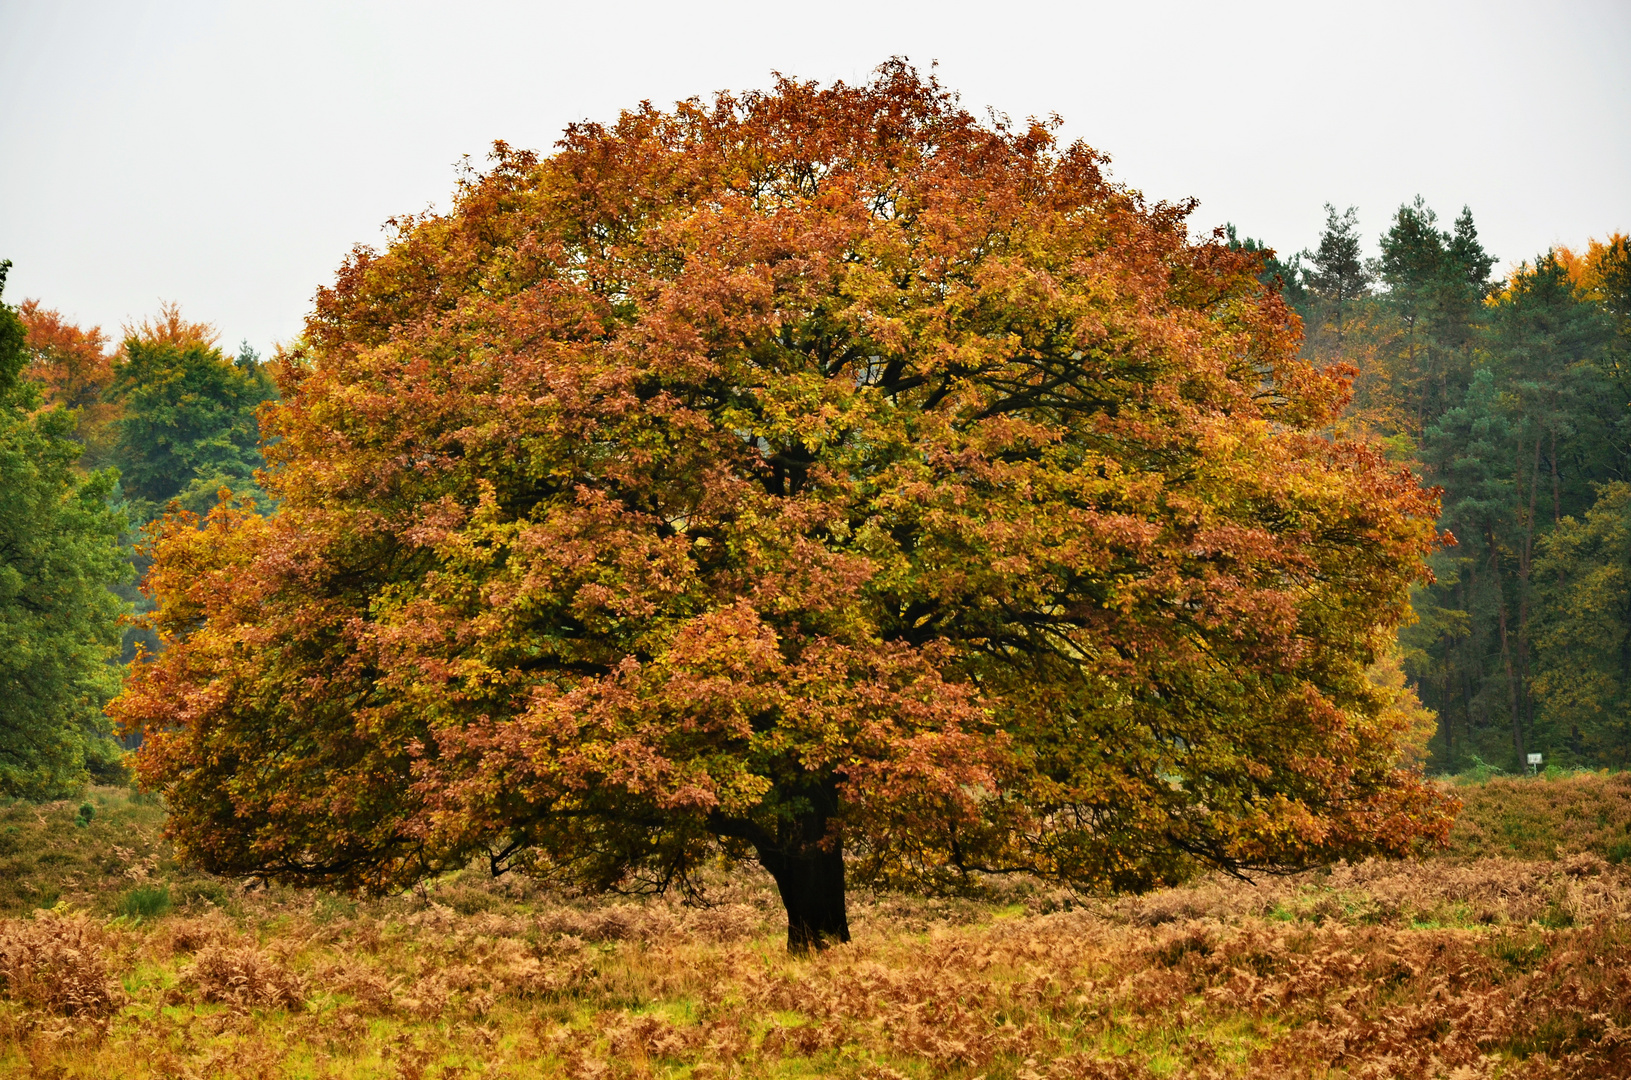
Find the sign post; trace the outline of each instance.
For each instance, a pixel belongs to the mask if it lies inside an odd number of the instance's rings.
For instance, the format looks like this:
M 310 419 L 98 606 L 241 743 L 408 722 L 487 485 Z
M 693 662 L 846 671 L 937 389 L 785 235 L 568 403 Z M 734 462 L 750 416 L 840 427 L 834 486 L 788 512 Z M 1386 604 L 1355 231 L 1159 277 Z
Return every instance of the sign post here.
M 1536 774 L 1543 759 L 1543 755 L 1539 753 L 1527 753 L 1527 764 L 1531 774 Z

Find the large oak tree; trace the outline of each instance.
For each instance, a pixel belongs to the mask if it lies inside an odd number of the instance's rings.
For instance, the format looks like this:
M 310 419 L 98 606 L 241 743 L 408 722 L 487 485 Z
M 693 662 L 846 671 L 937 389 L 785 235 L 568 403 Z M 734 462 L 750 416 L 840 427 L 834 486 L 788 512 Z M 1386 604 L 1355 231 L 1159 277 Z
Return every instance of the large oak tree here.
M 135 675 L 116 710 L 148 733 L 139 769 L 169 799 L 174 836 L 207 868 L 391 890 L 485 854 L 493 865 L 618 888 L 685 886 L 706 859 L 757 859 L 781 888 L 793 948 L 846 937 L 845 878 L 935 889 L 1022 869 L 1090 888 L 1145 888 L 1204 864 L 1243 870 L 1405 849 L 1446 829 L 1445 804 L 1399 761 L 1407 720 L 1366 672 L 1407 612 L 1407 590 L 1435 539 L 1433 498 L 1370 447 L 1321 434 L 1346 398 L 1345 374 L 1298 361 L 1296 318 L 1257 281 L 1263 256 L 1186 235 L 1188 205 L 1152 204 L 1108 179 L 1094 150 L 1057 144 L 1045 126 L 981 125 L 940 86 L 897 62 L 864 87 L 780 81 L 770 92 L 626 112 L 614 126 L 575 125 L 548 158 L 498 147 L 491 170 L 462 183 L 450 213 L 402 220 L 387 252 L 354 251 L 281 366 L 282 401 L 264 416 L 277 514 L 265 519 L 223 507 L 203 522 L 176 516 L 157 535 L 150 583 L 167 649 Z

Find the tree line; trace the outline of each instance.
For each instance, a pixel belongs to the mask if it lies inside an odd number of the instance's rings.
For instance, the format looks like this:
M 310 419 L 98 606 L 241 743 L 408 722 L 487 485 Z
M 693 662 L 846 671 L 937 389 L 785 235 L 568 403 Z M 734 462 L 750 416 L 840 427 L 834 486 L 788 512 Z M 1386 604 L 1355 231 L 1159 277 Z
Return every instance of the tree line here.
M 1454 772 L 1484 761 L 1518 771 L 1531 751 L 1556 764 L 1624 767 L 1631 758 L 1631 354 L 1631 249 L 1624 234 L 1542 253 L 1498 280 L 1467 208 L 1446 227 L 1420 198 L 1399 207 L 1379 241 L 1380 257 L 1365 259 L 1356 208 L 1330 208 L 1316 248 L 1282 258 L 1258 241 L 1229 234 L 1231 246 L 1263 254 L 1263 282 L 1280 293 L 1302 321 L 1304 354 L 1323 364 L 1353 365 L 1353 398 L 1338 426 L 1378 439 L 1443 491 L 1442 528 L 1454 539 L 1430 559 L 1435 579 L 1415 592 L 1416 623 L 1401 631 L 1403 669 L 1436 720 L 1430 767 Z M 205 514 L 222 488 L 269 507 L 253 475 L 262 463 L 256 409 L 278 395 L 265 366 L 246 344 L 234 356 L 219 348 L 213 326 L 186 321 L 174 304 L 124 331 L 115 347 L 97 327 L 83 329 L 33 299 L 14 308 L 7 438 L 33 441 L 27 453 L 59 464 L 29 470 L 37 491 L 101 491 L 108 510 L 73 526 L 118 536 L 107 579 L 128 611 L 150 607 L 135 587 L 143 566 L 135 535 L 170 502 Z M 8 792 L 69 791 L 90 770 L 118 770 L 116 753 L 60 737 L 20 754 Z M 112 670 L 86 663 L 83 687 L 72 695 L 87 730 L 107 730 L 94 716 L 118 686 Z M 75 630 L 107 638 L 107 603 L 80 598 Z M 12 537 L 51 535 L 37 506 L 5 516 Z M 80 676 L 41 676 L 40 700 L 66 694 Z M 125 624 L 117 658 L 128 663 L 148 632 Z M 8 495 L 20 502 L 30 488 L 11 473 Z
M 6 645 L 0 652 L 0 795 L 43 799 L 72 796 L 90 779 L 109 781 L 127 776 L 123 753 L 104 710 L 141 647 L 154 648 L 158 640 L 128 617 L 153 605 L 137 588 L 147 564 L 137 545 L 141 529 L 170 507 L 208 510 L 226 490 L 235 501 L 268 505 L 253 476 L 262 461 L 257 408 L 277 395 L 265 366 L 247 345 L 232 357 L 217 347 L 214 327 L 185 320 L 175 305 L 163 305 L 157 317 L 127 327 L 115 348 L 98 327 L 84 329 L 32 299 L 13 308 L 0 302 L 0 638 Z M 0 262 L 0 291 L 10 265 Z
M 1415 622 L 1400 632 L 1405 669 L 1425 705 L 1438 714 L 1430 765 L 1445 772 L 1486 764 L 1519 772 L 1532 752 L 1559 766 L 1625 766 L 1631 762 L 1631 351 L 1631 249 L 1624 234 L 1540 253 L 1499 279 L 1491 275 L 1497 258 L 1483 248 L 1469 209 L 1447 225 L 1419 198 L 1398 208 L 1379 240 L 1379 257 L 1363 259 L 1357 210 L 1330 207 L 1317 248 L 1284 258 L 1266 253 L 1263 276 L 1302 318 L 1305 355 L 1324 365 L 1351 364 L 1354 396 L 1338 426 L 1378 438 L 1441 493 L 1445 546 L 1430 559 L 1434 579 L 1414 593 Z M 1262 251 L 1266 245 L 1230 235 L 1236 246 Z

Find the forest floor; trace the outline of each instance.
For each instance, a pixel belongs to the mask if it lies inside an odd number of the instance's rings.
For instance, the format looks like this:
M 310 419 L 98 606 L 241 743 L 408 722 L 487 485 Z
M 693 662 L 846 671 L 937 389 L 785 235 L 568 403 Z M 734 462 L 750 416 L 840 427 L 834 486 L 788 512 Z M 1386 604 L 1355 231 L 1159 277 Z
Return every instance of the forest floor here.
M 851 897 L 853 943 L 806 958 L 786 955 L 780 909 L 767 878 L 722 875 L 705 908 L 671 901 L 575 900 L 521 880 L 452 875 L 412 894 L 376 901 L 207 878 L 177 865 L 162 839 L 163 809 L 120 789 L 95 789 L 86 802 L 0 807 L 0 1076 L 130 1078 L 163 1077 L 856 1077 L 1050 1078 L 1631 1077 L 1631 776 L 1583 775 L 1458 786 L 1466 806 L 1448 851 L 1428 860 L 1361 864 L 1247 883 L 1213 876 L 1137 898 L 1090 900 L 1025 883 L 985 900 L 926 900 L 862 893 Z

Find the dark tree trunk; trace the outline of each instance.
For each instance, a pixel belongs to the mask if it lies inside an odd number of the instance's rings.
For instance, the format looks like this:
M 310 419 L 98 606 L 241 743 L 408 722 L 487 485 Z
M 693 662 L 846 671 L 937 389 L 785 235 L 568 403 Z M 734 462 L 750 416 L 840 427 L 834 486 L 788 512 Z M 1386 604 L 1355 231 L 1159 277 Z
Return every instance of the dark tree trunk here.
M 1447 662 L 1440 682 L 1439 703 L 1442 720 L 1446 755 L 1446 770 L 1452 773 L 1456 771 L 1455 764 L 1455 750 L 1453 724 L 1453 718 L 1450 708 L 1450 689 L 1452 673 Z
M 1499 554 L 1492 531 L 1486 527 L 1486 537 L 1491 550 L 1491 557 L 1496 595 L 1502 658 L 1510 694 L 1511 724 L 1518 773 L 1523 773 L 1527 767 L 1520 698 L 1521 689 L 1514 669 L 1509 638 L 1504 592 L 1500 578 Z
M 1520 593 L 1517 629 L 1518 668 L 1523 692 L 1522 702 L 1525 714 L 1526 731 L 1532 733 L 1534 729 L 1534 707 L 1528 619 L 1536 516 L 1536 493 L 1538 489 L 1539 467 L 1541 457 L 1542 435 L 1537 435 L 1535 444 L 1529 489 L 1529 498 L 1524 545 L 1519 562 Z
M 790 831 L 802 835 L 788 838 L 794 842 L 778 848 L 760 849 L 758 859 L 775 880 L 788 915 L 788 948 L 790 952 L 802 953 L 851 940 L 847 920 L 843 853 L 838 837 L 824 837 L 827 821 L 818 815 L 812 814 L 801 818 Z
M 1471 745 L 1475 725 L 1473 673 L 1482 681 L 1481 661 L 1474 646 L 1477 638 L 1470 633 L 1460 643 L 1462 685 L 1467 733 L 1467 742 Z M 1467 576 L 1458 584 L 1461 611 L 1470 611 L 1471 583 L 1476 579 L 1476 563 L 1468 566 Z
M 1560 523 L 1561 518 L 1560 497 L 1560 481 L 1556 453 L 1556 432 L 1551 430 L 1550 463 L 1554 509 L 1554 526 Z
M 800 953 L 850 941 L 846 910 L 845 877 L 841 831 L 837 828 L 838 784 L 835 776 L 788 793 L 798 810 L 776 822 L 773 832 L 762 824 L 715 815 L 710 826 L 720 835 L 739 838 L 751 844 L 760 863 L 773 876 L 788 916 L 788 949 Z

